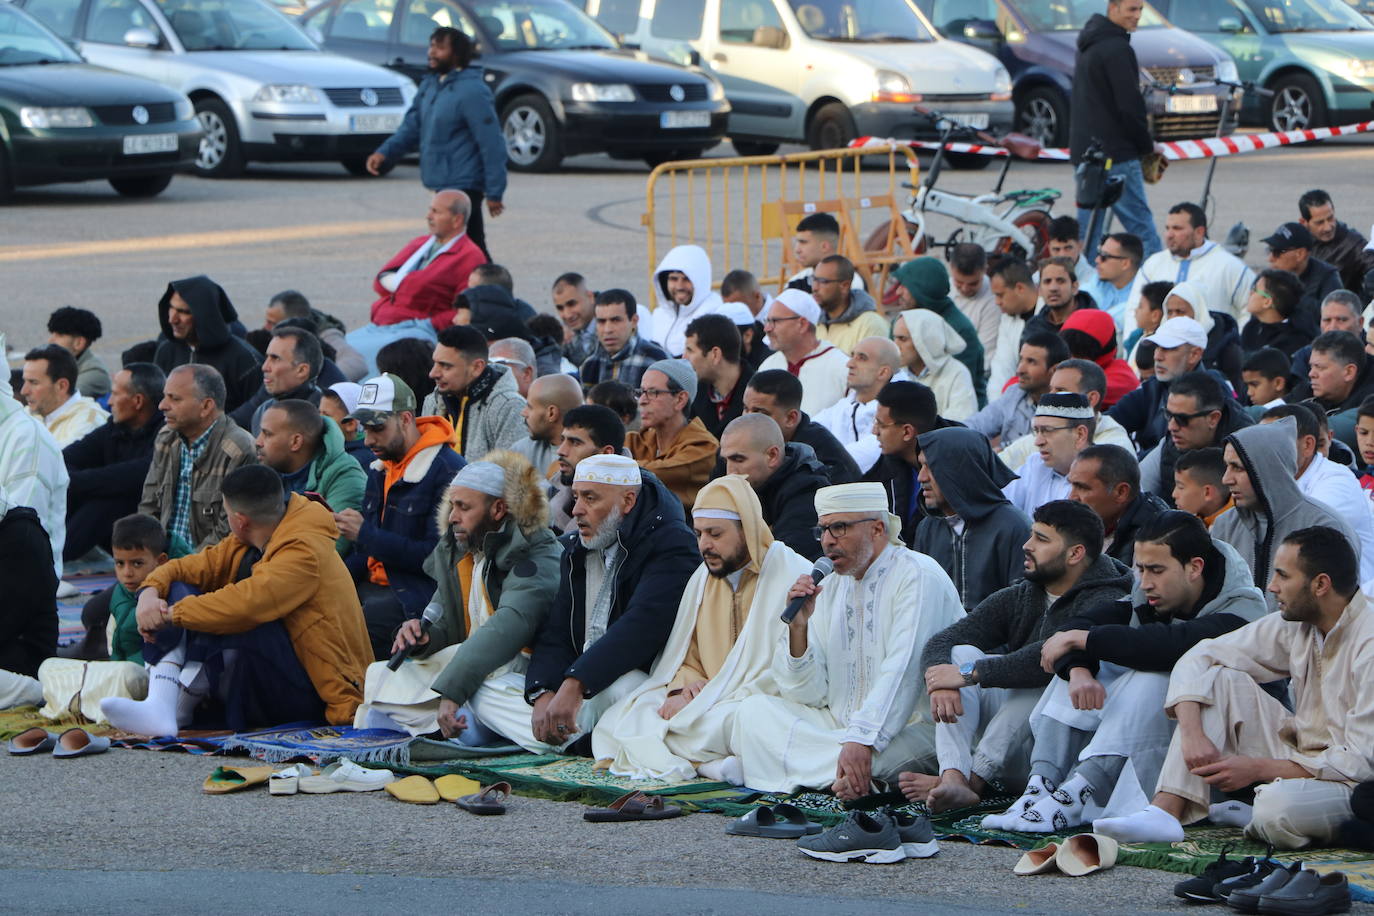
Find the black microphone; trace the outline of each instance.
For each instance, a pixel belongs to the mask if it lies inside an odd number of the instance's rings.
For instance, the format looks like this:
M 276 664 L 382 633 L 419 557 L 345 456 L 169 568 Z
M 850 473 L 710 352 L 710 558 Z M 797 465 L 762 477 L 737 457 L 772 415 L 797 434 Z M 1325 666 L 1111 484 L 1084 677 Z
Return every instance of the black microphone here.
M 423 636 L 428 633 L 433 624 L 439 620 L 443 613 L 443 608 L 435 603 L 427 606 L 420 619 L 420 635 Z M 395 672 L 401 665 L 419 646 L 418 642 L 399 649 L 393 654 L 387 664 L 388 670 Z
M 819 583 L 823 578 L 834 570 L 834 563 L 827 557 L 820 557 L 815 563 L 811 572 L 813 583 Z M 807 601 L 809 596 L 798 596 L 788 603 L 780 618 L 785 624 L 790 624 Z

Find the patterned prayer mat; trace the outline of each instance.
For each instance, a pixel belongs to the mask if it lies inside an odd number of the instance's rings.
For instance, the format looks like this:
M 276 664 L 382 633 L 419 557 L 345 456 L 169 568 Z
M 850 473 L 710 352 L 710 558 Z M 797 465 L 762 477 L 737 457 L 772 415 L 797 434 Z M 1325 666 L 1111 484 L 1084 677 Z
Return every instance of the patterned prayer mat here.
M 85 629 L 81 622 L 81 615 L 84 605 L 93 595 L 114 584 L 115 576 L 111 573 L 68 576 L 66 580 L 81 590 L 81 594 L 68 598 L 58 599 L 58 646 L 64 646 L 76 641 L 84 635 Z
M 0 711 L 0 740 L 7 740 L 35 726 L 43 727 L 53 734 L 58 734 L 70 728 L 81 727 L 96 735 L 114 735 L 114 730 L 107 725 L 97 726 L 83 717 L 73 714 L 68 714 L 56 719 L 50 719 L 40 714 L 38 706 L 23 706 Z
M 320 766 L 345 756 L 354 762 L 388 766 L 408 763 L 411 736 L 406 733 L 383 729 L 359 729 L 348 726 L 332 726 L 308 723 L 294 723 L 266 730 L 234 734 L 224 739 L 222 747 L 225 753 L 241 752 L 270 763 L 284 762 L 298 759 L 309 760 Z
M 116 730 L 111 730 L 112 745 L 120 748 L 181 752 L 197 755 L 221 755 L 226 753 L 223 747 L 226 740 L 232 736 L 233 732 L 226 730 L 183 730 L 175 736 L 154 737 L 137 735 Z

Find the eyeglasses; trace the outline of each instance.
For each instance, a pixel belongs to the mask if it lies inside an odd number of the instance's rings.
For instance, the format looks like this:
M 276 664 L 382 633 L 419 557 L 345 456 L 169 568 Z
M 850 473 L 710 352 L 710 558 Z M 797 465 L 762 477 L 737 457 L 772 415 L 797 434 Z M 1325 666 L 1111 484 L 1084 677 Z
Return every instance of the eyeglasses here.
M 841 282 L 838 278 L 827 278 L 812 274 L 811 280 L 813 284 L 833 284 Z
M 1062 426 L 1032 426 L 1030 430 L 1034 437 L 1047 437 L 1055 432 L 1076 428 L 1072 425 L 1064 425 Z
M 862 523 L 861 521 L 849 522 L 851 521 L 841 521 L 831 523 L 827 525 L 822 525 L 812 528 L 813 537 L 819 542 L 825 533 L 829 533 L 831 537 L 837 540 L 844 538 L 853 526 Z
M 763 323 L 765 327 L 775 326 L 776 324 L 787 321 L 796 320 L 800 320 L 800 316 L 792 316 L 788 317 L 780 317 L 776 318 L 772 317 L 768 317 L 764 319 Z
M 1186 425 L 1196 418 L 1208 416 L 1215 411 L 1207 410 L 1190 413 L 1179 413 L 1171 412 L 1166 410 L 1165 413 L 1167 421 L 1181 427 Z
M 1251 294 L 1259 296 L 1266 300 L 1271 301 L 1273 300 L 1273 296 L 1268 291 L 1255 287 L 1251 289 Z
M 1096 260 L 1113 260 L 1115 259 L 1126 260 L 1130 259 L 1126 256 L 1109 254 L 1099 250 L 1096 254 Z
M 876 430 L 901 427 L 907 424 L 896 422 L 884 423 L 874 418 L 873 427 Z
M 649 399 L 664 395 L 670 395 L 674 393 L 667 389 L 641 388 L 636 388 L 631 392 L 636 400 Z

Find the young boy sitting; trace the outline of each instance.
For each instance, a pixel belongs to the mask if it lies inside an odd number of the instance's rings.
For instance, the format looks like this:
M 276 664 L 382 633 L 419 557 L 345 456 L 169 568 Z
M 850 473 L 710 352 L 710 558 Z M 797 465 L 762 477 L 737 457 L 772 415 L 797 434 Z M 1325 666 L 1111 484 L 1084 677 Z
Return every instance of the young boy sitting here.
M 1175 468 L 1175 480 L 1172 497 L 1177 508 L 1197 516 L 1210 528 L 1217 518 L 1232 507 L 1231 493 L 1222 481 L 1226 469 L 1222 449 L 1211 447 L 1181 452 Z
M 1362 401 L 1357 413 L 1356 434 L 1359 450 L 1357 465 L 1361 486 L 1374 497 L 1374 395 Z
M 1247 409 L 1256 420 L 1266 409 L 1283 405 L 1291 387 L 1291 360 L 1284 352 L 1272 347 L 1264 347 L 1249 355 L 1242 365 L 1242 378 L 1245 384 L 1246 394 L 1250 405 Z
M 365 444 L 363 431 L 358 421 L 350 415 L 356 408 L 361 386 L 352 382 L 340 382 L 331 386 L 323 392 L 319 404 L 319 410 L 322 415 L 331 419 L 339 426 L 345 441 L 345 450 L 357 460 L 366 472 L 376 457 Z

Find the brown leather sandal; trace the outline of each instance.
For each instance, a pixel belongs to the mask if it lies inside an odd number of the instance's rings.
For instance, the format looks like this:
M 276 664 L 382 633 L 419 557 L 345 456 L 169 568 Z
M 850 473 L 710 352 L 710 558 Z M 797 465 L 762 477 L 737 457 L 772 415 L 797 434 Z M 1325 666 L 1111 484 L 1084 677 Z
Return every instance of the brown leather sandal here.
M 596 823 L 662 820 L 681 816 L 683 812 L 680 806 L 665 805 L 662 796 L 649 796 L 637 790 L 626 794 L 605 808 L 592 808 L 584 812 L 583 816 L 585 820 Z
M 454 803 L 461 808 L 477 815 L 500 815 L 506 813 L 507 809 L 506 803 L 511 794 L 511 787 L 508 783 L 503 781 L 487 786 L 478 793 L 458 798 Z

